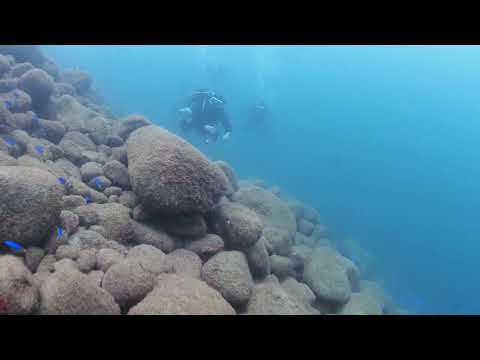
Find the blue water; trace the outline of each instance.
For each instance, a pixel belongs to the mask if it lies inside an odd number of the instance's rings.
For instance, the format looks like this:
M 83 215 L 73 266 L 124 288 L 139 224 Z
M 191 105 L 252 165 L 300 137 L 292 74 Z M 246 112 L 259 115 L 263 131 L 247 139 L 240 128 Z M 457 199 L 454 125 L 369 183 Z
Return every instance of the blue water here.
M 463 314 L 480 313 L 479 223 L 480 164 L 480 48 L 476 46 L 114 46 L 44 46 L 46 52 L 63 68 L 78 66 L 92 74 L 95 86 L 118 116 L 140 112 L 160 125 L 178 133 L 173 111 L 178 101 L 196 88 L 213 86 L 226 96 L 234 128 L 231 142 L 206 146 L 193 136 L 187 138 L 212 158 L 228 160 L 242 178 L 263 178 L 270 184 L 276 184 L 301 200 L 318 208 L 326 225 L 338 236 L 356 239 L 376 260 L 383 283 L 397 301 L 413 312 L 428 314 Z M 245 109 L 260 96 L 267 100 L 274 113 L 274 130 L 269 135 L 245 129 Z M 205 69 L 221 65 L 223 72 L 213 78 Z

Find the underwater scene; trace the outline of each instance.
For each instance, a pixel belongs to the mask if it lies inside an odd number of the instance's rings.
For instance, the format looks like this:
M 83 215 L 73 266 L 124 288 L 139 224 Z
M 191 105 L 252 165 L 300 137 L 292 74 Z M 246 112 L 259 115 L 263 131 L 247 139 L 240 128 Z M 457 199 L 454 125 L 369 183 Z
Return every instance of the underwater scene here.
M 451 315 L 480 313 L 479 224 L 476 206 L 480 204 L 480 46 L 359 45 L 0 45 L 0 315 Z

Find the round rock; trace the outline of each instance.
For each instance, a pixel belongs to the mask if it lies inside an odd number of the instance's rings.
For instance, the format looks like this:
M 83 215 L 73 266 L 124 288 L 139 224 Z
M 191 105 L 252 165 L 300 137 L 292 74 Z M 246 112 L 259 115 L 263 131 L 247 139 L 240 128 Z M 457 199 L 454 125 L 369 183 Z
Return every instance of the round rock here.
M 0 238 L 13 240 L 26 246 L 37 245 L 48 236 L 54 226 L 58 224 L 62 205 L 63 187 L 58 183 L 57 178 L 48 172 L 40 169 L 20 166 L 0 166 L 0 219 Z
M 249 300 L 254 283 L 248 267 L 247 261 L 244 254 L 239 251 L 226 251 L 218 254 L 209 259 L 203 266 L 201 276 L 204 281 L 212 287 L 219 291 L 228 302 L 234 306 L 240 306 L 246 304 Z
M 142 204 L 148 207 L 172 214 L 187 213 L 204 213 L 212 209 L 226 192 L 227 180 L 225 175 L 216 165 L 211 162 L 198 150 L 181 138 L 157 126 L 147 126 L 136 130 L 130 136 L 127 142 L 127 150 L 129 166 L 128 170 L 133 189 Z

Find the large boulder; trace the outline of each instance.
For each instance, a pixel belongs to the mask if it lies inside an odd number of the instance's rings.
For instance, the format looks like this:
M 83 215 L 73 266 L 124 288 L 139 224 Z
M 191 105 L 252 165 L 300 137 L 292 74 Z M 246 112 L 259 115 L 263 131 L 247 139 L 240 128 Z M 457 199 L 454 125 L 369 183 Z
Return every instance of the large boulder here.
M 25 266 L 20 258 L 9 255 L 0 256 L 0 315 L 28 315 L 35 311 L 38 304 L 38 288 L 29 269 Z
M 287 277 L 295 275 L 294 267 L 292 262 L 290 258 L 282 256 L 276 255 L 271 255 L 270 257 L 271 271 L 274 275 L 281 280 Z
M 27 62 L 21 62 L 23 63 L 18 63 L 13 66 L 10 72 L 10 76 L 17 78 L 21 77 L 22 75 L 28 71 L 33 69 L 34 67 L 31 63 Z
M 118 161 L 114 160 L 110 160 L 103 166 L 103 170 L 106 177 L 107 177 L 112 181 L 113 185 L 117 186 L 123 189 L 128 189 L 130 186 L 129 172 L 125 165 Z
M 80 251 L 77 259 L 76 262 L 78 266 L 79 270 L 85 273 L 88 273 L 94 269 L 96 265 L 97 261 L 96 254 L 99 251 L 96 249 L 86 249 Z
M 117 263 L 119 263 L 126 257 L 120 253 L 119 252 L 112 249 L 106 248 L 104 248 L 99 250 L 96 254 L 96 267 L 103 272 L 105 272 L 113 265 Z
M 92 140 L 86 135 L 77 131 L 68 131 L 65 135 L 60 142 L 59 145 L 65 153 L 65 157 L 70 160 L 74 163 L 81 166 L 83 164 L 91 160 L 82 153 L 89 151 L 96 152 L 96 147 Z
M 104 236 L 97 232 L 91 230 L 81 229 L 76 232 L 69 240 L 69 244 L 79 247 L 81 250 L 93 248 L 100 250 L 100 249 L 107 248 L 113 249 L 125 255 L 127 251 L 125 247 L 117 242 L 112 240 L 107 240 Z
M 297 220 L 297 229 L 298 231 L 306 236 L 311 236 L 314 230 L 314 224 L 304 219 L 299 219 L 301 220 Z
M 252 274 L 254 278 L 259 279 L 263 279 L 271 273 L 271 267 L 270 258 L 265 245 L 265 241 L 262 236 L 254 245 L 247 249 L 246 254 L 249 267 Z
M 128 315 L 235 315 L 235 312 L 231 305 L 225 300 L 219 292 L 213 289 L 203 282 L 194 278 L 188 276 L 177 274 L 161 274 L 153 291 L 148 294 L 139 304 L 130 309 Z
M 72 268 L 67 267 L 57 271 L 46 279 L 41 286 L 40 291 L 41 299 L 40 310 L 40 314 L 49 315 L 120 315 L 120 310 L 118 304 L 116 304 L 113 297 L 105 290 L 98 286 L 86 275 Z
M 57 178 L 44 170 L 20 166 L 0 166 L 0 238 L 13 240 L 26 246 L 38 244 L 53 231 L 54 226 L 59 223 L 59 219 L 62 208 L 63 187 L 58 182 Z
M 9 101 L 10 105 L 9 110 L 13 113 L 22 113 L 18 115 L 22 115 L 31 109 L 32 101 L 31 96 L 22 90 L 17 89 L 4 94 L 0 94 L 0 99 L 2 102 Z M 26 128 L 27 123 L 23 121 L 14 121 L 14 127 L 19 128 Z
M 251 185 L 241 186 L 234 196 L 234 200 L 244 205 L 254 211 L 260 218 L 265 226 L 263 232 L 266 241 L 272 245 L 274 253 L 284 256 L 288 256 L 294 241 L 296 230 L 296 218 L 289 208 L 287 204 L 271 193 L 257 186 Z
M 227 180 L 223 172 L 194 147 L 179 137 L 157 126 L 145 126 L 131 134 L 127 142 L 127 150 L 131 185 L 140 202 L 147 207 L 159 210 L 169 214 L 190 213 L 204 213 L 211 210 L 225 193 Z
M 96 177 L 103 176 L 104 172 L 101 164 L 94 162 L 87 162 L 81 166 L 80 171 L 82 178 L 82 180 L 86 183 L 87 183 L 92 179 Z
M 40 118 L 39 123 L 41 134 L 45 138 L 53 143 L 58 144 L 64 136 L 66 131 L 65 127 L 61 122 L 41 119 Z
M 102 284 L 102 288 L 109 292 L 115 300 L 122 308 L 127 310 L 132 306 L 136 304 L 144 298 L 153 288 L 157 277 L 152 273 L 143 268 L 141 263 L 134 259 L 126 259 L 111 266 L 110 266 L 103 277 Z
M 346 304 L 350 298 L 351 294 L 359 280 L 358 270 L 354 264 L 339 254 L 333 249 L 326 247 L 320 247 L 315 249 L 306 260 L 303 278 L 305 283 L 311 288 L 320 300 L 338 304 Z
M 254 245 L 259 239 L 262 234 L 263 224 L 258 215 L 253 211 L 243 205 L 235 203 L 226 202 L 221 203 L 216 210 L 214 216 L 215 228 L 219 235 L 224 239 L 227 249 L 244 250 Z
M 56 160 L 53 166 L 56 169 L 60 172 L 63 172 L 66 176 L 76 178 L 74 179 L 81 180 L 81 174 L 79 168 L 75 166 L 72 162 L 65 158 L 61 158 L 57 160 Z
M 178 249 L 168 254 L 168 258 L 173 267 L 173 271 L 178 274 L 182 274 L 194 277 L 195 278 L 200 279 L 202 266 L 202 261 L 198 255 L 191 251 L 184 249 Z
M 312 311 L 307 309 L 307 307 L 295 298 L 291 296 L 277 283 L 273 281 L 267 281 L 258 284 L 257 283 L 253 289 L 251 297 L 247 305 L 247 315 L 312 315 Z
M 173 266 L 169 259 L 167 255 L 161 251 L 161 250 L 149 245 L 144 244 L 133 247 L 128 253 L 126 259 L 134 259 L 137 261 L 139 261 L 144 269 L 156 275 L 166 272 L 173 272 Z
M 133 233 L 133 239 L 135 243 L 140 244 L 144 244 L 151 245 L 161 250 L 166 253 L 172 252 L 175 248 L 175 243 L 174 239 L 158 227 L 154 225 L 150 225 L 131 220 L 131 222 Z
M 281 284 L 282 288 L 292 297 L 296 299 L 303 304 L 308 308 L 312 308 L 315 302 L 316 298 L 315 294 L 313 292 L 306 284 L 302 283 L 291 277 L 287 277 Z
M 46 107 L 54 90 L 54 80 L 48 73 L 43 70 L 35 68 L 26 72 L 19 78 L 18 83 L 18 87 L 22 90 L 29 94 L 32 100 L 33 106 L 36 111 L 43 111 Z
M 105 204 L 93 204 L 87 205 L 93 208 L 97 215 L 97 220 L 96 224 L 104 227 L 105 228 L 108 239 L 116 241 L 122 244 L 126 244 L 132 241 L 134 237 L 134 233 L 128 208 L 118 203 L 109 203 Z
M 210 258 L 216 254 L 224 250 L 224 242 L 222 238 L 217 235 L 213 234 L 207 234 L 207 235 L 199 239 L 191 241 L 186 244 L 185 248 L 197 254 L 201 258 L 204 263 Z
M 80 104 L 73 96 L 67 95 L 63 95 L 56 101 L 57 119 L 62 122 L 68 131 L 75 131 L 83 133 L 88 133 L 94 141 L 98 144 L 104 143 L 110 132 L 110 128 L 106 119 L 98 113 Z
M 250 298 L 252 289 L 254 285 L 245 255 L 239 251 L 224 251 L 212 257 L 203 265 L 201 277 L 209 285 L 219 291 L 226 300 L 234 306 L 241 306 L 246 304 Z

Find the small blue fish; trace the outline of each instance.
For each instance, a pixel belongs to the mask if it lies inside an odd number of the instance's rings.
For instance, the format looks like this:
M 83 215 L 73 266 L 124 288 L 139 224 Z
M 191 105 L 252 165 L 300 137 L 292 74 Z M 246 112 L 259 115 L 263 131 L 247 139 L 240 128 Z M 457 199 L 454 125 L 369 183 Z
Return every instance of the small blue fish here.
M 7 144 L 11 146 L 15 146 L 16 144 L 16 140 L 12 138 L 8 138 L 4 139 Z
M 60 227 L 55 228 L 57 229 L 57 239 L 60 239 L 63 235 L 63 229 Z
M 100 189 L 102 188 L 104 184 L 103 183 L 100 178 L 96 177 L 94 180 L 94 182 L 97 188 Z
M 84 196 L 86 204 L 88 204 L 92 202 L 91 197 L 88 195 L 86 195 Z
M 66 184 L 66 180 L 65 177 L 61 176 L 58 178 L 58 182 L 62 185 L 65 185 Z
M 16 90 L 17 91 L 13 91 L 15 92 L 13 93 L 15 97 L 19 98 L 18 97 L 20 96 L 20 92 Z
M 39 119 L 37 115 L 38 114 L 33 113 L 32 120 L 32 125 L 34 126 L 38 126 L 39 124 Z
M 9 247 L 14 250 L 23 250 L 23 246 L 11 240 L 7 240 L 3 242 L 4 244 L 5 245 Z
M 4 104 L 7 110 L 9 110 L 13 107 L 13 103 L 9 100 L 6 100 L 5 99 Z
M 43 154 L 45 150 L 44 146 L 40 145 L 36 145 L 35 147 L 35 151 L 39 154 L 41 155 Z

